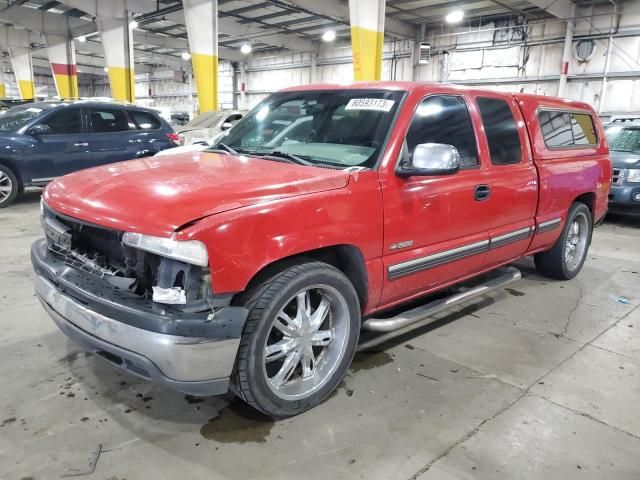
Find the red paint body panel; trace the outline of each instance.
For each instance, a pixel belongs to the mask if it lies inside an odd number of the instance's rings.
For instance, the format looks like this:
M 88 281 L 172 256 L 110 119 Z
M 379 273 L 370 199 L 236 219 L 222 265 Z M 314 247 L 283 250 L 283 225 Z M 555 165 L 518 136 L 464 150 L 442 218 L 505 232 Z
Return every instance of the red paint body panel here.
M 205 243 L 209 253 L 213 290 L 217 293 L 241 292 L 261 269 L 281 259 L 332 246 L 347 245 L 358 249 L 366 269 L 368 290 L 364 314 L 392 306 L 517 259 L 529 253 L 549 248 L 560 234 L 561 228 L 391 280 L 389 267 L 530 227 L 559 217 L 563 220 L 574 199 L 587 193 L 595 198 L 593 206 L 596 219 L 605 213 L 612 169 L 604 134 L 596 114 L 587 104 L 546 97 L 493 92 L 449 85 L 408 82 L 371 82 L 350 84 L 295 87 L 286 90 L 385 89 L 406 91 L 406 96 L 376 169 L 359 172 L 300 166 L 259 159 L 209 153 L 186 154 L 133 161 L 78 172 L 55 181 L 47 187 L 44 198 L 50 208 L 79 219 L 111 228 L 180 239 L 198 239 Z M 480 166 L 443 177 L 400 177 L 395 174 L 400 151 L 417 105 L 425 96 L 436 94 L 460 95 L 466 102 L 475 133 Z M 599 138 L 599 146 L 549 151 L 545 146 L 536 117 L 540 106 L 584 111 L 593 114 Z M 476 103 L 479 96 L 507 100 L 516 121 L 522 146 L 522 162 L 512 165 L 492 165 L 481 117 Z M 474 200 L 473 189 L 479 184 L 491 185 L 491 198 L 481 202 Z M 392 245 L 412 241 L 406 248 L 391 249 Z
M 159 236 L 169 236 L 181 226 L 196 219 L 247 206 L 295 196 L 346 187 L 350 175 L 339 170 L 311 168 L 259 159 L 204 152 L 165 157 L 154 157 L 114 164 L 73 173 L 55 181 L 45 191 L 45 201 L 55 210 L 72 217 L 120 230 L 127 230 Z
M 369 271 L 369 286 L 368 299 L 376 304 L 380 294 L 381 281 L 376 272 L 379 268 L 375 264 L 380 262 L 382 243 L 382 210 L 380 188 L 377 172 L 370 171 L 352 174 L 348 185 L 344 188 L 258 204 L 207 217 L 188 229 L 178 234 L 177 239 L 193 238 L 203 241 L 208 246 L 214 292 L 237 292 L 243 290 L 251 278 L 264 267 L 280 259 L 321 248 L 339 245 L 354 245 L 361 253 Z M 319 171 L 324 169 L 301 167 L 306 170 Z

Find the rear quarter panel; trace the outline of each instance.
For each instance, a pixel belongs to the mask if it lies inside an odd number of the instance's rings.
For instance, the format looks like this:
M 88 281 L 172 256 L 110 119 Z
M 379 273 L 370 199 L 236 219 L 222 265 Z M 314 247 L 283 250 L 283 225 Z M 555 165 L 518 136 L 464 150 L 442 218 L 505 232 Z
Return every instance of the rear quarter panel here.
M 592 207 L 595 221 L 599 219 L 606 213 L 611 180 L 612 170 L 608 147 L 604 130 L 598 116 L 591 106 L 585 103 L 547 97 L 528 95 L 515 95 L 524 117 L 526 126 L 530 136 L 533 158 L 539 173 L 539 193 L 536 220 L 538 224 L 561 217 L 561 227 L 564 225 L 567 213 L 573 202 L 583 194 L 595 194 L 595 201 Z M 559 148 L 549 148 L 545 143 L 538 118 L 538 112 L 545 109 L 564 110 L 591 114 L 598 138 L 598 144 L 594 146 L 586 146 Z M 546 249 L 553 245 L 560 234 L 562 228 L 557 228 L 548 232 L 536 234 L 530 247 L 530 253 Z

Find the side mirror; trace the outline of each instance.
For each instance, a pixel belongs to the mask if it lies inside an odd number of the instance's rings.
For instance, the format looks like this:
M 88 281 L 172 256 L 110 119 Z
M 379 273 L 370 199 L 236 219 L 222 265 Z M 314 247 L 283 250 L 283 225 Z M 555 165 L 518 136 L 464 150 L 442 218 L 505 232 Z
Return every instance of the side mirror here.
M 230 129 L 233 125 L 233 123 L 229 122 L 224 122 L 221 126 L 221 130 L 226 130 Z
M 401 163 L 397 171 L 397 175 L 406 177 L 411 176 L 424 176 L 447 175 L 457 173 L 460 167 L 460 156 L 458 150 L 454 147 L 447 144 L 431 143 L 424 143 L 416 146 L 410 159 L 404 159 Z
M 29 129 L 27 133 L 35 137 L 48 134 L 51 132 L 51 129 L 48 125 L 44 124 L 38 124 L 33 126 Z

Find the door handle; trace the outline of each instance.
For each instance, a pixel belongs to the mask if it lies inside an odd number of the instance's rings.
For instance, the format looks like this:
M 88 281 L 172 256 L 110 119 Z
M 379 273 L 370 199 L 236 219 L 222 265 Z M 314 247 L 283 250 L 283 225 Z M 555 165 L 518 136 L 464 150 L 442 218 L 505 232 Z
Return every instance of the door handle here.
M 86 142 L 80 142 L 78 143 L 74 143 L 74 146 L 77 147 L 87 147 L 89 144 Z
M 482 201 L 486 200 L 490 197 L 491 191 L 489 185 L 483 184 L 479 185 L 474 186 L 474 199 L 477 201 Z

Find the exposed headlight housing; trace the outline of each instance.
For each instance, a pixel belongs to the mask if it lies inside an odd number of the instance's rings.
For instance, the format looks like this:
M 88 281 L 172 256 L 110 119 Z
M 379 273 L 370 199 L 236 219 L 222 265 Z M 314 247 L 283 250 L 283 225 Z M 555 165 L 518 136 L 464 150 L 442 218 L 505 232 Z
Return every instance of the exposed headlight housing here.
M 195 240 L 190 240 L 180 241 L 169 238 L 158 237 L 130 232 L 125 232 L 122 237 L 122 241 L 125 245 L 176 260 L 203 267 L 208 267 L 208 255 L 206 247 L 202 242 Z
M 626 181 L 630 183 L 640 183 L 640 169 L 629 169 L 628 168 Z

